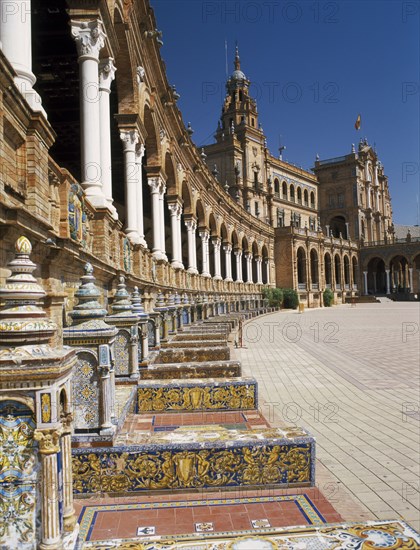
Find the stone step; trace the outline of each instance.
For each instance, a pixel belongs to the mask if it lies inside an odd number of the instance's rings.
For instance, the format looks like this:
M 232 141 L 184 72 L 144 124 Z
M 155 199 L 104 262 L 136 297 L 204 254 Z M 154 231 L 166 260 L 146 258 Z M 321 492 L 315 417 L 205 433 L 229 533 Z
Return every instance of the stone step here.
M 211 340 L 203 339 L 206 335 L 197 335 L 195 338 L 192 335 L 190 340 L 183 340 L 179 341 L 175 340 L 171 340 L 167 342 L 163 342 L 161 345 L 161 349 L 174 348 L 186 348 L 205 347 L 209 348 L 213 346 L 218 347 L 222 346 L 226 346 L 226 339 Z
M 306 487 L 314 484 L 315 446 L 314 438 L 300 428 L 273 428 L 241 430 L 214 425 L 188 425 L 171 431 L 151 432 L 133 432 L 133 444 L 99 448 L 94 447 L 73 449 L 73 486 L 75 495 L 113 494 L 132 493 L 156 490 L 162 491 L 180 489 L 254 487 Z
M 197 379 L 193 381 L 183 380 L 172 380 L 167 382 L 153 381 L 143 381 L 138 384 L 137 391 L 137 413 L 162 412 L 211 411 L 232 411 L 257 409 L 258 405 L 257 399 L 257 381 L 251 377 L 237 378 L 217 378 Z
M 222 341 L 222 340 L 226 342 L 228 335 L 225 333 L 213 332 L 209 332 L 204 329 L 200 331 L 195 331 L 193 332 L 185 330 L 181 333 L 178 333 L 171 342 L 179 342 L 187 340 L 188 341 L 195 338 L 201 338 L 203 335 L 207 341 Z
M 173 363 L 194 362 L 221 361 L 230 359 L 230 350 L 228 346 L 207 346 L 209 347 L 189 348 L 166 348 L 160 349 L 156 357 L 153 362 L 155 364 L 164 364 Z
M 185 379 L 210 378 L 237 377 L 241 376 L 241 366 L 240 361 L 230 360 L 228 361 L 211 361 L 199 363 L 174 363 L 166 365 L 160 364 L 150 364 L 147 369 L 141 370 L 141 380 L 156 380 Z

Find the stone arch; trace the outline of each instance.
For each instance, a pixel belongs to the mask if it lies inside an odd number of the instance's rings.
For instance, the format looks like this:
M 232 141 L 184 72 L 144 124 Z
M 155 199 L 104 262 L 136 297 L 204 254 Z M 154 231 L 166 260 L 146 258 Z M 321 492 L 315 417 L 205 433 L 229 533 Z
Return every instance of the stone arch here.
M 187 216 L 191 217 L 193 211 L 192 207 L 193 201 L 191 190 L 189 184 L 186 180 L 183 180 L 181 186 L 181 195 L 183 207 L 182 209 L 181 224 L 181 239 L 182 261 L 185 268 L 189 265 L 188 248 L 188 234 L 185 222 L 186 222 Z
M 413 278 L 413 289 L 410 291 L 413 293 L 419 294 L 420 290 L 420 254 L 418 254 L 412 258 Z
M 289 189 L 289 198 L 291 202 L 295 202 L 295 188 L 293 184 L 290 184 Z
M 248 265 L 247 263 L 248 261 L 246 256 L 249 254 L 250 248 L 250 243 L 248 239 L 245 235 L 242 235 L 241 239 L 242 255 L 241 262 L 242 260 L 242 278 L 244 282 L 248 282 Z
M 237 263 L 235 253 L 236 251 L 240 250 L 239 238 L 236 230 L 234 228 L 231 234 L 231 239 L 232 247 L 233 251 L 231 255 L 231 261 L 232 277 L 234 281 L 238 281 L 238 276 Z
M 336 289 L 341 289 L 341 283 L 342 285 L 341 276 L 341 260 L 340 256 L 337 252 L 334 256 L 334 265 L 335 283 Z
M 405 255 L 399 254 L 392 257 L 389 263 L 391 282 L 391 286 L 392 292 L 397 293 L 408 293 L 410 286 L 410 280 L 408 268 L 409 264 L 408 259 Z
M 130 114 L 136 112 L 136 95 L 134 86 L 135 78 L 133 71 L 135 64 L 131 58 L 130 54 L 132 50 L 129 46 L 126 29 L 126 23 L 123 15 L 118 6 L 114 7 L 114 28 L 119 47 L 116 54 L 115 63 L 117 70 L 115 76 L 115 80 L 118 97 L 118 110 L 119 114 Z
M 274 191 L 275 195 L 279 196 L 280 194 L 280 183 L 277 177 L 276 179 L 275 177 L 274 182 Z
M 311 284 L 314 285 L 319 285 L 319 268 L 318 253 L 316 249 L 315 248 L 311 248 L 310 253 L 310 268 Z
M 300 186 L 298 186 L 297 189 L 297 200 L 298 204 L 302 204 L 302 190 Z
M 288 198 L 288 189 L 286 181 L 283 181 L 282 184 L 282 198 L 283 200 L 287 200 Z
M 259 282 L 258 281 L 258 271 L 257 260 L 259 260 L 260 256 L 259 251 L 258 244 L 256 240 L 254 240 L 252 244 L 251 251 L 252 249 L 252 281 L 255 283 Z
M 343 261 L 344 281 L 344 285 L 347 290 L 350 286 L 350 262 L 349 258 L 347 254 L 343 254 Z
M 311 191 L 310 196 L 310 204 L 311 208 L 315 208 L 315 195 L 313 191 Z
M 309 197 L 307 189 L 304 189 L 303 196 L 303 202 L 305 206 L 309 206 Z
M 324 260 L 325 280 L 326 288 L 331 288 L 332 284 L 332 265 L 331 254 L 327 251 L 324 255 Z
M 207 230 L 208 226 L 207 227 L 206 219 L 205 210 L 202 202 L 200 198 L 196 200 L 195 209 L 195 213 L 197 221 L 198 233 L 196 240 L 197 269 L 199 273 L 203 273 L 203 251 L 202 240 L 199 233 L 203 230 Z
M 297 257 L 297 272 L 298 288 L 301 290 L 305 290 L 307 281 L 306 264 L 306 251 L 303 246 L 299 246 L 297 250 L 296 259 Z
M 222 246 L 221 253 L 221 270 L 222 278 L 225 279 L 228 275 L 227 276 L 226 263 L 226 254 L 223 248 L 225 246 L 229 244 L 229 238 L 227 229 L 225 224 L 222 220 L 219 230 L 221 239 Z
M 146 103 L 144 107 L 143 116 L 143 121 L 146 132 L 145 147 L 145 153 L 144 164 L 150 169 L 151 167 L 160 168 L 161 164 L 161 149 L 158 129 L 158 125 L 155 121 L 152 111 L 148 103 Z
M 215 268 L 214 241 L 218 238 L 217 223 L 213 212 L 210 212 L 209 217 L 209 229 L 210 233 L 209 250 L 209 269 L 211 276 L 215 276 L 216 273 Z
M 385 263 L 383 257 L 375 256 L 371 257 L 367 263 L 366 269 L 367 273 L 367 289 L 364 290 L 366 294 L 386 294 L 386 274 L 385 270 L 386 268 Z
M 353 288 L 357 289 L 357 287 L 359 279 L 359 269 L 358 260 L 357 256 L 353 255 L 351 260 L 352 266 L 352 274 Z

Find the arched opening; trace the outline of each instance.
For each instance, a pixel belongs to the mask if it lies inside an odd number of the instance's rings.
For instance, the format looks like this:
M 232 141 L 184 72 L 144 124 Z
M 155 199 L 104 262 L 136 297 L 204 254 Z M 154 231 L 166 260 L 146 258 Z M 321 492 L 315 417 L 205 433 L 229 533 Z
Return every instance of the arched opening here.
M 350 288 L 350 264 L 349 259 L 347 255 L 345 255 L 343 259 L 344 263 L 344 280 L 345 288 L 346 290 Z
M 295 189 L 293 184 L 291 184 L 289 190 L 290 201 L 295 202 Z
M 310 194 L 310 204 L 311 208 L 315 208 L 315 195 L 313 191 Z
M 332 265 L 331 256 L 327 251 L 324 256 L 325 276 L 325 280 L 326 288 L 331 288 L 332 284 Z
M 223 279 L 227 278 L 228 275 L 226 267 L 226 253 L 224 249 L 224 247 L 228 246 L 229 244 L 228 239 L 228 235 L 227 231 L 226 226 L 223 222 L 220 228 L 220 233 L 222 246 L 221 253 L 221 274 Z
M 185 223 L 187 214 L 190 217 L 192 213 L 192 198 L 191 194 L 190 189 L 185 179 L 182 183 L 182 192 L 183 210 L 181 218 L 181 236 L 182 258 L 182 262 L 186 270 L 189 266 L 188 247 L 188 233 L 187 228 Z
M 270 280 L 269 275 L 269 259 L 267 247 L 264 245 L 262 249 L 262 278 L 263 284 L 268 284 Z
M 312 289 L 318 289 L 319 281 L 318 257 L 318 254 L 316 250 L 312 248 L 310 254 L 310 267 L 311 279 Z
M 236 232 L 237 231 L 233 231 L 232 236 L 232 246 L 233 248 L 231 256 L 231 266 L 233 282 L 238 280 L 238 274 L 236 257 L 235 252 L 239 251 L 239 243 L 238 236 Z
M 242 249 L 242 278 L 245 283 L 249 280 L 248 273 L 248 261 L 247 257 L 249 252 L 249 246 L 248 241 L 245 236 L 242 239 L 241 243 Z M 251 275 L 252 277 L 252 273 L 251 271 Z
M 280 184 L 278 179 L 276 178 L 275 177 L 274 184 L 274 192 L 277 198 L 278 197 L 280 196 Z
M 210 213 L 209 220 L 210 237 L 209 246 L 209 254 L 210 258 L 209 263 L 209 269 L 211 276 L 216 276 L 215 267 L 215 249 L 214 244 L 218 238 L 216 221 L 213 213 Z
M 177 197 L 177 189 L 175 171 L 174 165 L 171 157 L 169 153 L 166 153 L 165 160 L 166 188 L 166 195 L 164 203 L 164 234 L 165 250 L 169 261 L 174 260 L 173 239 L 170 214 L 167 201 L 169 197 Z
M 379 257 L 376 257 L 371 259 L 368 263 L 367 268 L 367 293 L 372 295 L 381 294 L 386 294 L 387 286 L 386 279 L 385 264 L 383 259 Z
M 406 257 L 402 255 L 397 255 L 391 260 L 390 265 L 391 285 L 391 289 L 393 293 L 406 293 L 410 292 L 410 279 L 408 265 L 408 261 Z
M 152 204 L 150 188 L 148 184 L 148 171 L 153 168 L 152 173 L 155 173 L 159 167 L 159 154 L 157 136 L 157 132 L 153 117 L 148 105 L 145 105 L 143 117 L 143 121 L 147 134 L 145 145 L 145 154 L 143 160 L 143 183 L 142 187 L 143 195 L 143 214 L 145 239 L 149 249 L 153 249 L 153 237 Z
M 200 236 L 200 232 L 207 230 L 205 223 L 205 213 L 204 208 L 200 199 L 196 202 L 196 211 L 197 225 L 199 230 L 198 237 L 196 241 L 197 269 L 200 274 L 203 273 L 203 252 L 202 239 Z
M 420 287 L 420 254 L 418 254 L 413 260 L 413 287 L 411 291 L 413 293 L 417 294 L 418 299 L 419 299 Z
M 288 196 L 287 184 L 286 181 L 283 181 L 282 184 L 282 196 L 283 200 L 287 200 Z
M 300 187 L 298 187 L 297 190 L 297 200 L 298 204 L 302 204 L 302 191 Z
M 305 188 L 303 196 L 304 198 L 304 205 L 307 206 L 309 205 L 308 192 Z
M 352 261 L 352 273 L 353 285 L 353 289 L 357 290 L 358 286 L 359 274 L 357 257 L 353 256 Z
M 338 238 L 340 237 L 347 238 L 346 223 L 344 216 L 336 216 L 331 219 L 329 223 L 331 232 L 333 237 Z
M 306 284 L 307 280 L 306 273 L 306 253 L 303 247 L 299 247 L 297 253 L 297 265 L 298 287 L 299 290 L 306 290 Z
M 258 281 L 258 266 L 259 254 L 258 247 L 256 241 L 254 241 L 252 245 L 252 281 L 255 283 L 259 282 Z
M 340 258 L 338 254 L 336 254 L 334 258 L 335 276 L 335 285 L 336 289 L 341 289 L 341 283 L 342 285 L 341 278 L 341 262 Z

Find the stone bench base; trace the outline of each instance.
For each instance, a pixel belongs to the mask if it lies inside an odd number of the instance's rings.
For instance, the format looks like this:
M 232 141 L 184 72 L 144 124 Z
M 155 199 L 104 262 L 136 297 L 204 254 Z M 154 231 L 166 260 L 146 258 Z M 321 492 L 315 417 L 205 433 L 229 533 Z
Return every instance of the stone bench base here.
M 230 360 L 230 350 L 228 346 L 208 346 L 210 347 L 189 348 L 185 347 L 181 348 L 162 348 L 159 352 L 156 358 L 156 362 L 160 364 L 192 362 L 201 362 Z
M 155 490 L 167 490 L 197 488 L 286 486 L 290 488 L 314 485 L 315 440 L 300 428 L 281 429 L 275 428 L 242 431 L 211 425 L 207 426 L 187 426 L 171 432 L 152 433 L 145 437 L 145 444 L 107 448 L 73 449 L 73 466 L 74 494 L 79 495 L 93 495 L 97 493 L 124 494 Z
M 151 364 L 145 369 L 141 371 L 141 380 L 161 380 L 184 379 L 212 378 L 237 377 L 241 377 L 241 365 L 239 361 L 209 361 L 201 363 L 175 363 L 166 365 L 162 364 Z
M 166 383 L 152 381 L 142 382 L 137 386 L 137 413 L 156 412 L 218 411 L 233 411 L 257 409 L 258 405 L 257 398 L 257 383 L 255 379 L 251 378 L 241 378 L 199 379 L 192 381 L 176 380 Z

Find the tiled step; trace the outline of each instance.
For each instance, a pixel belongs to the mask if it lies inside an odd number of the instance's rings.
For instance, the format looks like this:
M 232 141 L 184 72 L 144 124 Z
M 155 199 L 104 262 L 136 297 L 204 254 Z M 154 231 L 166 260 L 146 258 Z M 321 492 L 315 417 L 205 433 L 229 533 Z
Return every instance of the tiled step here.
M 226 346 L 226 339 L 207 339 L 205 334 L 201 335 L 190 335 L 190 339 L 188 340 L 185 339 L 180 341 L 174 340 L 167 342 L 161 343 L 161 349 L 172 348 L 184 348 L 207 347 L 205 348 Z
M 305 487 L 314 484 L 314 461 L 315 441 L 305 430 L 295 427 L 288 429 L 272 428 L 244 430 L 213 425 L 181 427 L 169 432 L 138 432 L 132 434 L 137 444 L 120 446 L 115 445 L 111 448 L 93 448 L 73 449 L 73 474 L 75 494 L 88 495 L 100 492 L 107 493 L 129 493 L 156 490 L 160 491 L 181 489 L 283 486 L 291 487 Z
M 183 380 L 173 380 L 169 382 L 151 381 L 141 381 L 137 388 L 137 412 L 157 412 L 212 411 L 231 411 L 256 409 L 258 405 L 257 400 L 257 381 L 253 378 L 216 378 L 198 379 L 193 381 Z
M 239 361 L 231 360 L 226 361 L 210 361 L 198 363 L 174 363 L 166 365 L 162 364 L 151 364 L 145 369 L 141 371 L 141 380 L 161 380 L 184 379 L 211 378 L 236 377 L 241 376 L 241 365 Z
M 212 341 L 216 340 L 217 341 L 221 340 L 226 341 L 228 336 L 226 333 L 214 332 L 207 331 L 204 327 L 200 331 L 194 332 L 187 330 L 182 331 L 184 332 L 179 333 L 173 338 L 172 342 L 180 342 L 186 340 L 190 340 L 194 338 L 203 336 L 208 341 Z

